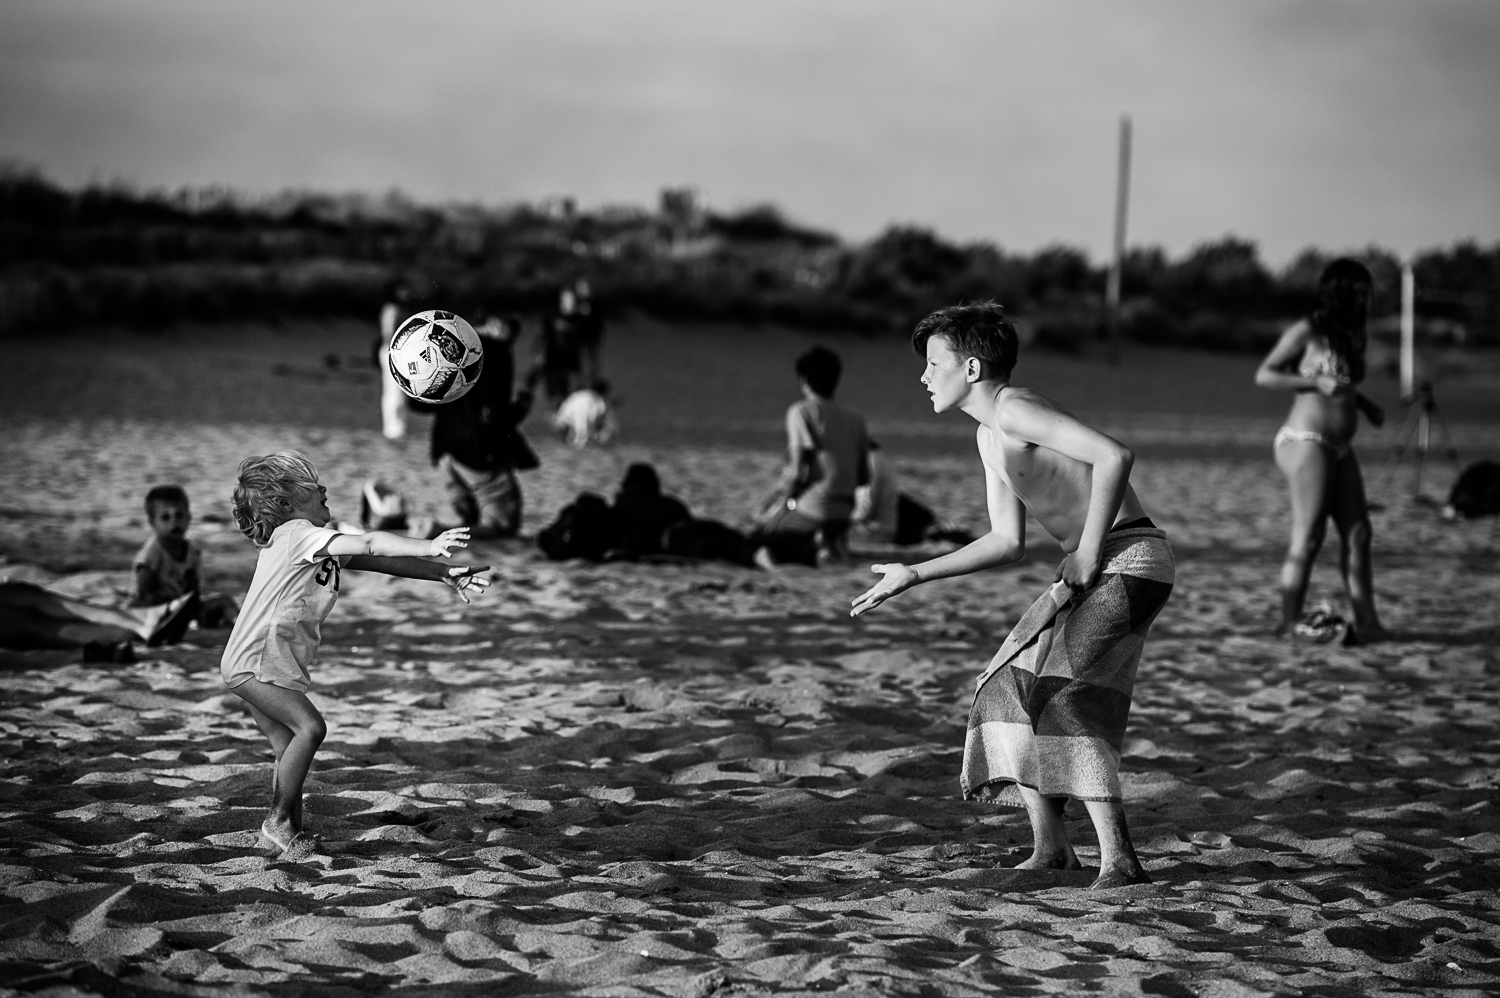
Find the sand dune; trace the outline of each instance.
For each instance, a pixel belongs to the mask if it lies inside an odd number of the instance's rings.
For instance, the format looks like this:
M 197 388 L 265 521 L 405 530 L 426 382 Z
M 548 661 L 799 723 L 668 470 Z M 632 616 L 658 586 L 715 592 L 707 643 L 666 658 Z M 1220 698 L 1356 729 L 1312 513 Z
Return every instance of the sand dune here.
M 1365 649 L 1293 648 L 1268 637 L 1285 497 L 1267 460 L 1158 457 L 1136 468 L 1141 495 L 1177 544 L 1181 580 L 1146 649 L 1123 766 L 1134 835 L 1154 884 L 1090 894 L 1091 874 L 1012 871 L 1030 837 L 1023 815 L 957 799 L 957 773 L 972 679 L 1055 565 L 1047 546 L 1016 569 L 927 587 L 864 619 L 845 616 L 879 550 L 844 568 L 767 574 L 717 566 L 553 565 L 522 544 L 484 546 L 465 555 L 495 565 L 496 586 L 467 608 L 436 587 L 351 573 L 327 629 L 314 697 L 332 727 L 308 785 L 307 814 L 323 845 L 268 861 L 255 847 L 269 782 L 268 749 L 217 673 L 224 632 L 202 631 L 131 666 L 83 666 L 62 652 L 2 653 L 0 800 L 0 987 L 49 994 L 584 994 L 613 995 L 848 994 L 1475 995 L 1500 988 L 1500 821 L 1496 817 L 1500 682 L 1494 525 L 1442 523 L 1397 487 L 1376 520 L 1378 587 L 1395 641 Z M 88 596 L 115 592 L 144 527 L 135 503 L 149 481 L 180 480 L 195 498 L 212 587 L 242 592 L 254 552 L 223 520 L 225 483 L 241 455 L 295 444 L 314 456 L 345 514 L 372 466 L 429 509 L 441 503 L 418 443 L 394 450 L 369 431 L 22 421 L 0 445 L 5 551 L 25 561 L 0 568 Z M 775 455 L 724 447 L 567 452 L 544 443 L 544 471 L 525 478 L 532 529 L 582 487 L 609 488 L 632 459 L 654 460 L 668 486 L 703 514 L 732 519 Z M 983 514 L 971 457 L 902 457 L 899 468 L 950 513 L 976 523 Z M 1328 553 L 1314 578 L 1315 599 L 1338 591 Z M 1073 824 L 1086 863 L 1097 855 L 1086 821 Z

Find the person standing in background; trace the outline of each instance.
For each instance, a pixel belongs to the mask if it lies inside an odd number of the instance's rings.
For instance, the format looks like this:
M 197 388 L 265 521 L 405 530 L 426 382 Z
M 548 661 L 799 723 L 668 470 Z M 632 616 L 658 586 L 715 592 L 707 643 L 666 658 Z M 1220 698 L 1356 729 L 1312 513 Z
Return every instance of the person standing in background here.
M 1275 461 L 1288 480 L 1291 499 L 1290 541 L 1280 574 L 1281 620 L 1277 634 L 1319 642 L 1368 643 L 1389 637 L 1376 611 L 1371 554 L 1372 531 L 1361 468 L 1352 446 L 1361 411 L 1378 427 L 1385 418 L 1382 410 L 1356 390 L 1366 373 L 1367 320 L 1374 279 L 1365 264 L 1346 257 L 1330 262 L 1320 276 L 1317 303 L 1307 317 L 1287 329 L 1259 367 L 1254 380 L 1258 387 L 1295 393 L 1291 410 L 1272 442 Z M 1354 616 L 1352 626 L 1328 607 L 1304 613 L 1309 578 L 1331 518 L 1341 538 L 1340 569 Z
M 396 284 L 390 290 L 379 316 L 379 330 L 375 344 L 375 361 L 381 386 L 381 403 L 382 433 L 387 440 L 395 441 L 404 438 L 407 427 L 407 400 L 390 372 L 388 357 L 391 340 L 408 304 L 410 293 L 405 284 Z

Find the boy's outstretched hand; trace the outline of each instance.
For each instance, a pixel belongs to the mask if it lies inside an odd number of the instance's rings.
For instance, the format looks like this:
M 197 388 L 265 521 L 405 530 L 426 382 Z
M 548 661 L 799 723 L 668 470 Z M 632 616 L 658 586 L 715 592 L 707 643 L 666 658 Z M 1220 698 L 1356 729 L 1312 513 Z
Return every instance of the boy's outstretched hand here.
M 467 547 L 469 535 L 469 527 L 461 527 L 446 530 L 430 541 L 429 557 L 451 557 L 451 549 Z
M 489 566 L 454 566 L 441 581 L 445 585 L 454 590 L 466 604 L 471 603 L 466 590 L 473 588 L 481 592 L 489 585 L 490 579 L 479 574 L 489 570 Z
M 888 599 L 910 588 L 919 581 L 917 574 L 910 566 L 898 563 L 872 565 L 872 571 L 883 574 L 884 579 L 852 601 L 851 616 L 857 616 L 876 607 Z

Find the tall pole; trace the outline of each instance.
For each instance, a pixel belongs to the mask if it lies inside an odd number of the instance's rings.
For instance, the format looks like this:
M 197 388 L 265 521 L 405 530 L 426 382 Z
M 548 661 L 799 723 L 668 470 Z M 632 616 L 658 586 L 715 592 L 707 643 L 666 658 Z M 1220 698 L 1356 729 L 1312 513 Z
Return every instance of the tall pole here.
M 1115 221 L 1112 264 L 1108 274 L 1106 293 L 1107 324 L 1110 364 L 1118 364 L 1120 357 L 1120 307 L 1123 260 L 1125 248 L 1129 190 L 1131 151 L 1131 119 L 1125 114 L 1120 122 Z
M 1413 268 L 1407 261 L 1401 267 L 1401 302 L 1399 367 L 1401 399 L 1409 401 L 1413 398 L 1414 360 L 1414 335 L 1415 329 L 1414 310 L 1415 285 Z

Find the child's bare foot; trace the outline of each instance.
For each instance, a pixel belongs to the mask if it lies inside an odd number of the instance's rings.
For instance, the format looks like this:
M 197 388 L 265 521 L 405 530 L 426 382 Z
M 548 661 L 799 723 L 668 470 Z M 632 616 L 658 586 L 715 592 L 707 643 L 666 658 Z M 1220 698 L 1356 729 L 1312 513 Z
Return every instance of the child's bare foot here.
M 1101 890 L 1148 883 L 1152 881 L 1141 866 L 1137 864 L 1130 868 L 1111 869 L 1101 869 L 1100 874 L 1090 886 L 1090 890 Z
M 260 848 L 279 856 L 287 850 L 298 833 L 293 827 L 289 817 L 276 818 L 268 816 L 263 823 L 260 830 Z
M 1046 852 L 1034 851 L 1032 855 L 1017 865 L 1014 869 L 1038 870 L 1045 869 L 1068 870 L 1077 870 L 1083 868 L 1081 863 L 1073 852 L 1069 849 L 1058 849 Z
M 324 846 L 321 839 L 314 835 L 304 832 L 297 832 L 280 856 L 280 860 L 293 862 L 304 861 L 315 857 L 328 855 L 328 851 Z

